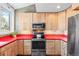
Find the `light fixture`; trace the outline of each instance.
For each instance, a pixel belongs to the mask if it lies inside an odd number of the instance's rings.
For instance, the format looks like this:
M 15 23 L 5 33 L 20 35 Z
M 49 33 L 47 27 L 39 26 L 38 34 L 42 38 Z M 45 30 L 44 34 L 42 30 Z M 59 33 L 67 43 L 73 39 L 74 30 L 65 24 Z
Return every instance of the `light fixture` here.
M 60 9 L 61 8 L 58 4 L 57 7 L 57 9 Z

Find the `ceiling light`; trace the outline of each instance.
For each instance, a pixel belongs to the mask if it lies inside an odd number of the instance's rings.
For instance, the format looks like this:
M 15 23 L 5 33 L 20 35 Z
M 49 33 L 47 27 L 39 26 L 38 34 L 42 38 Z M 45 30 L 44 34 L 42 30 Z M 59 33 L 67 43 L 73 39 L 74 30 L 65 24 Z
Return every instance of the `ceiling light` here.
M 60 7 L 61 6 L 57 5 L 57 9 L 60 9 Z

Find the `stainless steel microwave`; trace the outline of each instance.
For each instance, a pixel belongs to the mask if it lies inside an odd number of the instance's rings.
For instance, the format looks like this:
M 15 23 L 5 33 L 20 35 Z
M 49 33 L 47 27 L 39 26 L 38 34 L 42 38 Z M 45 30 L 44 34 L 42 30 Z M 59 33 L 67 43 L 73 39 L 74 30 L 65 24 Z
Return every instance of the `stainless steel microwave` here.
M 45 23 L 33 23 L 32 26 L 32 28 L 39 28 L 37 29 L 41 28 L 44 29 L 45 27 Z

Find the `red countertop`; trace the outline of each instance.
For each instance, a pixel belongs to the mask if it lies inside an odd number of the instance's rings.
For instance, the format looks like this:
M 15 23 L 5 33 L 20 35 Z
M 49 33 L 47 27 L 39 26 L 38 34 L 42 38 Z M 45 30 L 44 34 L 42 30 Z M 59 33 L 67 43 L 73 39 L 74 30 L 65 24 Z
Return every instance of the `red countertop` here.
M 62 41 L 67 42 L 67 35 L 61 34 L 45 34 L 45 39 L 48 40 L 64 40 Z
M 12 36 L 3 36 L 5 37 L 0 37 L 0 47 L 2 47 L 6 45 L 15 41 L 17 41 L 15 40 L 17 39 Z
M 32 40 L 33 36 L 33 34 L 18 34 L 17 36 L 16 34 L 16 39 L 21 40 L 21 39 L 24 40 Z
M 2 37 L 0 37 L 0 47 L 2 47 L 8 44 L 17 40 L 32 40 L 33 36 L 33 34 L 20 34 L 16 35 L 16 37 L 14 37 L 10 35 Z M 62 40 L 66 42 L 67 42 L 67 36 L 63 34 L 46 34 L 44 35 L 46 40 Z
M 30 40 L 34 37 L 33 36 L 32 34 L 19 34 L 17 35 L 15 36 L 17 37 L 14 37 L 10 35 L 2 37 L 0 37 L 0 47 L 2 47 L 8 44 L 17 40 Z

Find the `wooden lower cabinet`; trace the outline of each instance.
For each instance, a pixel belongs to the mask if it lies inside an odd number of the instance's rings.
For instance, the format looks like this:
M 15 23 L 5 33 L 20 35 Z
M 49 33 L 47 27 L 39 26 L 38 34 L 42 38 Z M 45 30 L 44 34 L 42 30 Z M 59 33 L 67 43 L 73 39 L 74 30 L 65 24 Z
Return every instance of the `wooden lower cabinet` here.
M 12 50 L 13 51 L 11 51 L 13 56 L 16 56 L 18 52 L 17 44 L 17 40 L 14 42 L 13 42 L 12 46 L 13 44 Z
M 24 55 L 31 55 L 31 40 L 24 40 Z
M 24 40 L 17 40 L 17 44 L 18 50 L 18 55 L 24 55 Z
M 18 45 L 18 55 L 31 55 L 31 40 L 18 40 L 17 45 L 18 43 L 17 47 Z
M 61 41 L 61 55 L 63 56 L 67 56 L 67 42 Z
M 0 48 L 0 56 L 10 56 L 23 55 L 31 55 L 32 52 L 31 51 L 32 44 L 31 40 L 17 40 L 5 46 Z M 59 55 L 63 56 L 67 56 L 67 43 L 63 41 L 59 40 L 46 40 L 46 55 L 55 56 L 59 56 Z
M 23 55 L 31 55 L 31 40 L 17 40 L 13 42 L 9 44 L 8 44 L 5 46 L 0 48 L 0 56 L 10 56 Z
M 46 54 L 49 55 L 54 55 L 54 40 L 46 40 Z
M 0 49 L 0 56 L 16 56 L 17 54 L 17 44 L 16 46 L 17 42 L 16 40 L 15 42 L 13 42 L 1 48 Z
M 59 40 L 46 40 L 46 55 L 57 56 L 61 55 L 61 41 Z
M 55 40 L 54 43 L 54 48 L 55 50 L 54 55 L 55 55 L 61 56 L 61 40 Z

